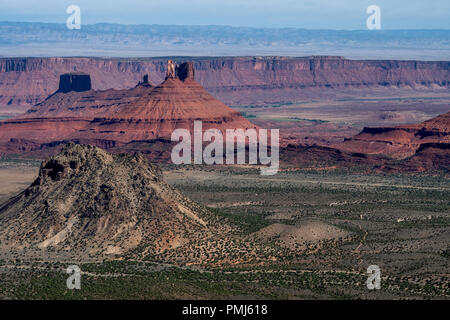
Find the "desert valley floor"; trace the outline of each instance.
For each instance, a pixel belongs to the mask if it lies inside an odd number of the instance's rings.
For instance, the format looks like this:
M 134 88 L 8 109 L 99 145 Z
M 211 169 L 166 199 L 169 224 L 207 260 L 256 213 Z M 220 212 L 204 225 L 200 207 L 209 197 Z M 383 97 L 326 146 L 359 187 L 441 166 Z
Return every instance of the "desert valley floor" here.
M 56 299 L 103 298 L 195 298 L 268 298 L 272 299 L 299 298 L 366 298 L 370 299 L 391 298 L 449 298 L 449 241 L 450 183 L 447 178 L 437 175 L 393 175 L 367 174 L 346 170 L 324 171 L 304 170 L 284 171 L 274 176 L 262 177 L 255 168 L 243 167 L 180 166 L 163 165 L 164 179 L 195 201 L 207 207 L 224 221 L 238 227 L 236 237 L 251 237 L 269 249 L 265 260 L 242 263 L 245 253 L 232 255 L 233 261 L 225 266 L 201 264 L 178 266 L 158 261 L 136 261 L 132 259 L 122 259 L 115 261 L 76 261 L 56 252 L 53 261 L 21 253 L 2 252 L 0 263 L 0 298 L 52 298 Z M 4 158 L 0 164 L 0 200 L 5 200 L 30 184 L 37 176 L 39 162 Z M 73 262 L 78 263 L 83 271 L 83 290 L 67 290 L 65 268 Z M 366 287 L 367 267 L 374 264 L 380 266 L 382 273 L 382 289 L 370 291 Z
M 219 88 L 214 92 L 229 99 L 230 108 L 201 86 L 194 78 L 193 63 L 187 62 L 179 65 L 175 76 L 173 61 L 168 61 L 167 77 L 161 84 L 129 81 L 129 89 L 102 91 L 91 89 L 89 76 L 76 73 L 61 76 L 89 78 L 89 86 L 80 91 L 59 89 L 43 100 L 42 91 L 21 107 L 26 114 L 12 114 L 15 102 L 25 102 L 22 96 L 8 97 L 10 102 L 0 118 L 0 164 L 0 299 L 450 299 L 450 93 L 448 89 L 448 65 L 444 63 L 423 63 L 441 71 L 430 81 L 420 80 L 421 69 L 402 61 L 417 78 L 413 85 L 407 85 L 402 77 L 392 82 L 363 80 L 372 73 L 360 71 L 361 83 L 333 79 L 334 75 L 349 75 L 326 66 L 346 66 L 353 63 L 340 58 L 312 58 L 299 61 L 309 61 L 307 71 L 325 69 L 324 78 L 316 85 L 275 85 L 268 91 L 239 84 Z M 186 125 L 198 118 L 233 128 L 258 128 L 280 129 L 280 170 L 275 176 L 262 176 L 257 165 L 173 165 L 170 161 L 170 134 L 183 118 Z M 82 269 L 82 290 L 68 290 L 66 267 L 77 264 Z M 381 268 L 381 290 L 369 290 L 366 283 L 368 266 Z M 243 70 L 207 61 L 203 63 L 234 73 Z M 376 62 L 377 69 L 389 68 L 397 72 L 396 62 Z M 222 78 L 220 70 L 208 73 L 199 67 L 200 75 Z M 269 96 L 279 102 L 257 103 Z M 21 69 L 21 63 L 12 61 L 8 67 Z M 240 89 L 253 103 L 244 103 Z M 250 65 L 261 66 L 256 58 Z M 373 62 L 360 62 L 373 68 Z M 102 85 L 111 84 L 107 78 Z

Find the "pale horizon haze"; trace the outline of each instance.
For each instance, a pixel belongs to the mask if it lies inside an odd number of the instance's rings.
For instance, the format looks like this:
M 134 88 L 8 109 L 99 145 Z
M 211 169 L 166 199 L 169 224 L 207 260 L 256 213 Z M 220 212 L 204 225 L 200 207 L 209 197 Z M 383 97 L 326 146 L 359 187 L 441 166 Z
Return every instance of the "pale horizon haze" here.
M 366 10 L 369 5 L 378 5 L 381 9 L 382 29 L 450 29 L 450 1 L 446 0 L 325 0 L 307 0 L 303 1 L 287 0 L 221 0 L 127 0 L 110 1 L 102 0 L 97 1 L 79 0 L 51 0 L 33 1 L 29 0 L 9 1 L 1 0 L 0 21 L 11 21 L 65 23 L 68 16 L 66 10 L 69 5 L 78 5 L 81 9 L 82 24 L 109 23 L 132 24 L 195 25 L 225 25 L 234 26 L 279 28 L 288 27 L 316 29 L 359 30 L 366 28 L 367 15 Z

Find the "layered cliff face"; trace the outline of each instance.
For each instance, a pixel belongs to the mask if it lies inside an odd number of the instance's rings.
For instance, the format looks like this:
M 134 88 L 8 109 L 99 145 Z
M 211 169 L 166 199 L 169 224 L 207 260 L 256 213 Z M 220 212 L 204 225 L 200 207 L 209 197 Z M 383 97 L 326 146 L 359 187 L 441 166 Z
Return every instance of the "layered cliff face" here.
M 381 88 L 409 86 L 448 89 L 450 85 L 450 62 L 397 61 L 383 60 L 349 60 L 339 57 L 309 57 L 301 58 L 279 57 L 224 57 L 222 58 L 193 58 L 193 66 L 196 70 L 195 79 L 209 92 L 226 104 L 258 104 L 293 101 L 307 97 L 333 96 L 335 90 L 346 88 L 359 89 L 377 87 Z M 24 109 L 43 100 L 58 88 L 59 74 L 75 71 L 89 73 L 92 79 L 92 88 L 98 90 L 104 90 L 109 88 L 122 89 L 131 88 L 148 73 L 150 83 L 159 84 L 166 78 L 166 60 L 157 58 L 127 59 L 77 58 L 2 58 L 0 62 L 0 106 L 20 106 Z M 186 70 L 179 70 L 180 79 L 185 77 Z M 183 59 L 178 58 L 177 62 L 182 63 Z
M 151 76 L 162 75 L 156 78 L 150 78 L 150 82 L 159 83 L 163 80 L 163 75 L 165 71 L 165 62 L 161 59 L 158 64 L 148 64 L 132 60 L 85 58 L 18 58 L 14 59 L 0 59 L 0 99 L 0 111 L 6 108 L 10 112 L 18 109 L 19 113 L 27 110 L 32 106 L 42 101 L 59 89 L 59 78 L 61 74 L 75 72 L 83 72 L 90 75 L 93 90 L 122 89 L 132 88 L 147 74 Z
M 405 125 L 393 127 L 369 128 L 364 128 L 361 133 L 350 139 L 347 139 L 342 143 L 335 146 L 340 149 L 351 152 L 358 152 L 368 154 L 375 154 L 386 155 L 396 159 L 403 159 L 414 155 L 420 152 L 424 154 L 423 150 L 429 148 L 435 149 L 441 151 L 443 150 L 448 153 L 448 146 L 450 143 L 450 112 L 418 124 Z
M 228 129 L 239 129 L 258 128 L 238 113 L 213 97 L 198 83 L 193 79 L 194 71 L 192 64 L 184 63 L 177 68 L 169 61 L 165 81 L 154 88 L 144 81 L 130 90 L 112 90 L 98 91 L 94 90 L 62 92 L 59 90 L 29 110 L 23 115 L 0 122 L 0 140 L 3 152 L 19 151 L 25 148 L 36 149 L 45 144 L 50 146 L 63 141 L 74 141 L 94 144 L 103 147 L 113 147 L 134 141 L 144 141 L 162 138 L 170 141 L 172 132 L 176 129 L 183 128 L 193 132 L 195 120 L 202 120 L 204 130 L 211 128 L 218 129 L 224 132 Z

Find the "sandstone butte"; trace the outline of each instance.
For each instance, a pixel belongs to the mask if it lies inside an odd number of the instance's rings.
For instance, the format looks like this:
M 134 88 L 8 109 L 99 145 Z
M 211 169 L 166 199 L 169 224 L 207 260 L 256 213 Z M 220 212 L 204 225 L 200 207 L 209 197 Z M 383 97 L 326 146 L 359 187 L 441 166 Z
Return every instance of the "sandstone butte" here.
M 89 75 L 77 73 L 61 75 L 59 89 L 42 102 L 37 104 L 20 116 L 0 122 L 0 141 L 3 153 L 38 148 L 43 144 L 73 141 L 92 144 L 103 147 L 116 146 L 131 142 L 164 139 L 170 140 L 171 134 L 176 128 L 184 128 L 192 131 L 194 120 L 203 120 L 203 129 L 216 128 L 222 131 L 238 128 L 245 129 L 257 127 L 244 118 L 241 114 L 222 103 L 207 92 L 194 78 L 193 63 L 187 62 L 176 67 L 169 59 L 165 81 L 155 87 L 148 83 L 148 77 L 132 89 L 124 90 L 92 90 Z

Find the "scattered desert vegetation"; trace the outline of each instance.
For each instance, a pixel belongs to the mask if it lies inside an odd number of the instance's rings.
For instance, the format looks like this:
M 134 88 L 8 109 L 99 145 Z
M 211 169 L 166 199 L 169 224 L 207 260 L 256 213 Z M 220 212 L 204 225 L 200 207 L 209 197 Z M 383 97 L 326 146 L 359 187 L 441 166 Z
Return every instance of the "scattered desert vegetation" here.
M 449 276 L 450 183 L 446 177 L 427 175 L 398 175 L 364 174 L 339 170 L 289 171 L 270 177 L 260 176 L 257 169 L 238 167 L 185 166 L 181 167 L 166 165 L 163 169 L 164 180 L 212 214 L 209 225 L 212 229 L 226 226 L 223 233 L 213 234 L 206 242 L 202 239 L 195 240 L 191 250 L 182 246 L 136 259 L 132 252 L 120 258 L 111 259 L 96 257 L 80 260 L 56 251 L 41 253 L 2 251 L 0 263 L 0 298 L 65 299 L 105 299 L 114 298 L 137 299 L 182 299 L 191 298 L 221 299 L 236 298 L 283 299 L 311 298 L 344 299 L 364 298 L 371 299 L 395 298 L 444 299 L 450 297 Z M 65 268 L 72 263 L 78 264 L 82 271 L 82 290 L 67 290 Z M 382 273 L 382 289 L 371 291 L 366 288 L 367 267 L 374 264 L 380 266 Z

